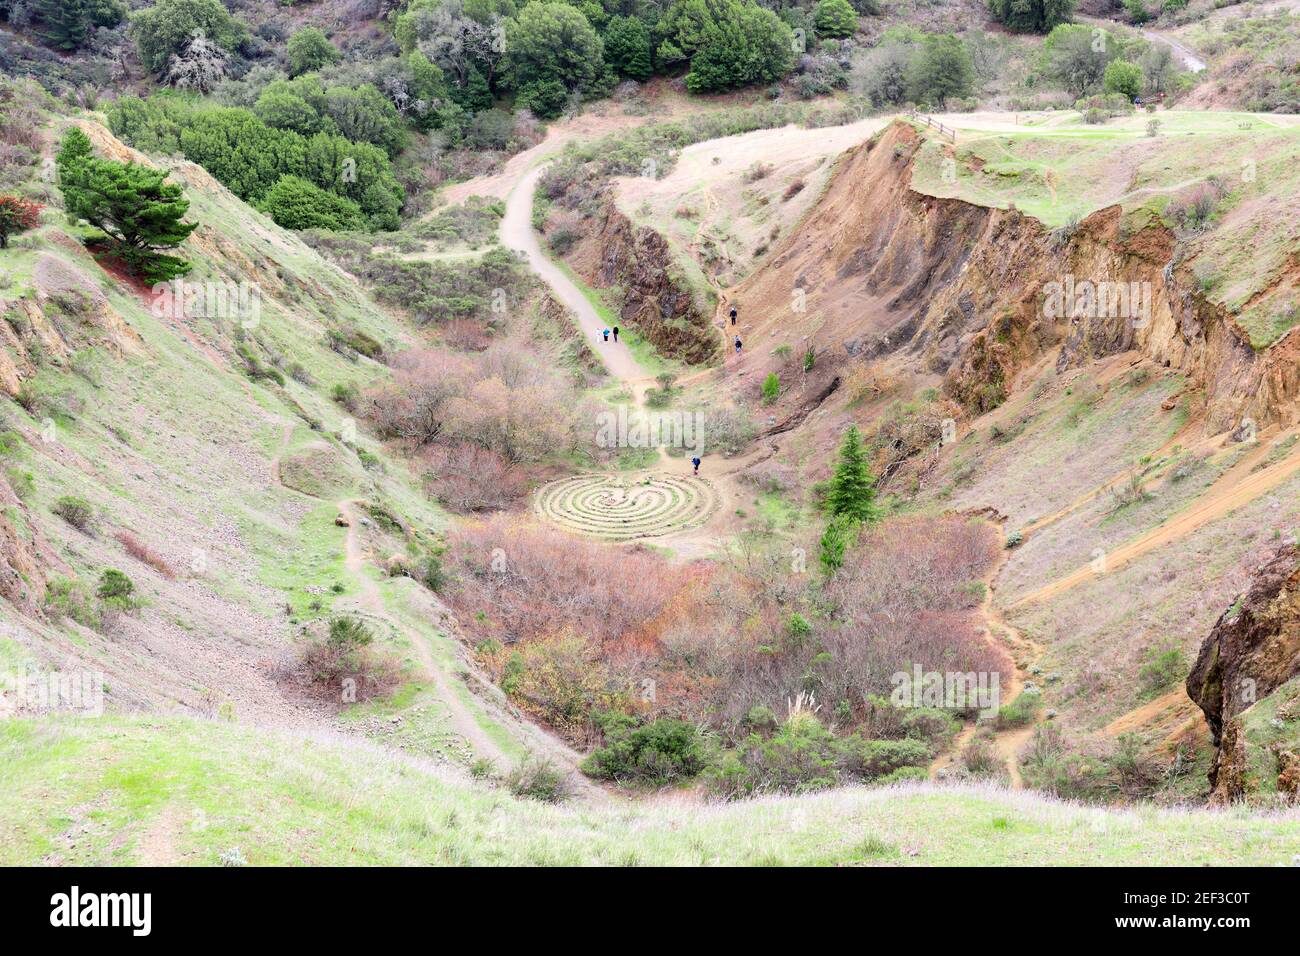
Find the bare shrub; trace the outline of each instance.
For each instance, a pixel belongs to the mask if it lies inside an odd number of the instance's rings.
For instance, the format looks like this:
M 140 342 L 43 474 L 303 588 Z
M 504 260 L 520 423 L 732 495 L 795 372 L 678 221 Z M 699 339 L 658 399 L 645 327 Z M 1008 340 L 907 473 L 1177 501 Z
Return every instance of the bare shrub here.
M 770 459 L 754 465 L 741 473 L 740 480 L 762 491 L 770 493 L 785 493 L 798 485 L 798 474 L 796 469 L 790 465 Z
M 168 580 L 174 580 L 176 576 L 175 569 L 164 557 L 132 533 L 126 530 L 120 530 L 114 533 L 115 539 L 119 542 L 130 556 L 153 569 Z
M 1186 230 L 1197 231 L 1206 226 L 1217 208 L 1223 193 L 1223 185 L 1216 180 L 1209 180 L 1191 187 L 1170 202 L 1166 214 Z
M 421 454 L 421 463 L 426 470 L 424 475 L 426 486 L 430 493 L 449 508 L 460 513 L 499 510 L 509 507 L 525 495 L 528 489 L 527 478 L 521 470 L 497 453 L 468 442 L 460 442 L 453 445 L 431 445 Z
M 479 658 L 514 703 L 533 717 L 576 744 L 584 747 L 599 742 L 595 719 L 599 713 L 628 708 L 635 680 L 632 669 L 622 665 L 615 654 L 605 654 L 600 646 L 573 632 L 567 631 L 519 644 L 507 649 L 496 643 L 479 648 Z
M 440 350 L 414 350 L 399 355 L 394 359 L 395 376 L 392 384 L 368 392 L 365 396 L 365 414 L 372 421 L 382 437 L 404 439 L 421 446 L 440 436 L 445 428 L 449 401 L 466 390 L 473 376 L 472 366 L 468 360 Z
M 77 496 L 71 495 L 65 495 L 57 499 L 51 510 L 73 527 L 82 532 L 93 537 L 97 529 L 97 522 L 95 508 L 91 503 Z
M 465 395 L 452 398 L 447 407 L 448 434 L 495 452 L 512 463 L 533 462 L 563 446 L 568 438 L 570 422 L 566 409 L 567 394 L 553 382 L 539 381 L 512 387 L 496 376 L 475 382 Z
M 540 365 L 535 354 L 516 343 L 501 343 L 472 358 L 436 349 L 413 350 L 394 357 L 395 379 L 391 384 L 372 390 L 365 395 L 364 412 L 383 438 L 405 440 L 418 447 L 437 441 L 468 442 L 492 451 L 514 464 L 536 461 L 571 438 L 573 394 L 550 369 Z
M 530 756 L 506 774 L 505 784 L 515 796 L 551 803 L 558 803 L 567 800 L 572 794 L 572 786 L 566 773 L 547 758 Z
M 454 319 L 447 323 L 443 332 L 443 340 L 449 346 L 458 350 L 465 351 L 482 352 L 489 347 L 491 340 L 486 327 L 482 322 L 471 319 Z
M 984 734 L 977 734 L 963 748 L 959 756 L 962 766 L 971 774 L 977 776 L 992 776 L 1004 769 L 991 738 Z
M 361 702 L 390 692 L 400 681 L 400 670 L 391 659 L 376 652 L 372 646 L 374 638 L 370 628 L 358 618 L 342 616 L 331 619 L 324 630 L 312 633 L 302 645 L 293 663 L 282 676 L 295 685 L 323 699 L 333 699 L 340 702 Z
M 844 386 L 850 402 L 854 404 L 870 401 L 893 392 L 897 388 L 898 380 L 879 363 L 853 365 L 846 374 Z
M 650 552 L 614 548 L 577 538 L 536 523 L 502 516 L 456 529 L 448 537 L 448 557 L 457 574 L 451 598 L 472 632 L 480 639 L 495 637 L 506 644 L 570 630 L 586 635 L 597 644 L 628 645 L 649 634 L 685 588 L 701 577 L 701 570 L 672 564 Z

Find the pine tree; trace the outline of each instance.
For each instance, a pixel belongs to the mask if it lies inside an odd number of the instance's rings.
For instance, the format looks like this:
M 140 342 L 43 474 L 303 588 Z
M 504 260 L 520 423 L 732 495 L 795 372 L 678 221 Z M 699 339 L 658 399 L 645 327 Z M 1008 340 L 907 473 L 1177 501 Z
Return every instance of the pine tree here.
M 88 136 L 79 127 L 73 127 L 68 130 L 63 139 L 60 151 L 56 159 L 56 163 L 61 178 L 66 167 L 70 166 L 92 155 L 92 145 Z
M 175 248 L 185 241 L 198 224 L 181 222 L 189 206 L 180 186 L 164 182 L 168 173 L 135 164 L 99 159 L 90 154 L 88 137 L 75 127 L 66 136 L 58 158 L 59 182 L 68 215 L 82 219 L 104 232 L 114 246 L 114 251 L 131 270 L 150 282 L 165 281 L 188 273 L 191 267 L 186 260 L 159 251 Z
M 875 502 L 874 477 L 871 472 L 866 452 L 856 425 L 852 425 L 848 430 L 840 448 L 838 461 L 827 498 L 827 508 L 832 516 L 843 516 L 859 522 L 870 523 L 880 517 Z
M 44 40 L 58 50 L 73 51 L 84 45 L 93 27 L 111 27 L 121 22 L 126 14 L 125 6 L 118 0 L 33 0 L 31 10 L 40 25 L 40 32 Z
M 35 4 L 35 11 L 43 27 L 42 34 L 43 39 L 56 49 L 71 51 L 80 48 L 86 40 L 89 25 L 83 0 L 44 0 Z
M 828 524 L 820 540 L 819 562 L 828 576 L 839 570 L 843 564 L 847 550 L 855 542 L 859 524 L 854 519 L 842 516 L 835 516 Z

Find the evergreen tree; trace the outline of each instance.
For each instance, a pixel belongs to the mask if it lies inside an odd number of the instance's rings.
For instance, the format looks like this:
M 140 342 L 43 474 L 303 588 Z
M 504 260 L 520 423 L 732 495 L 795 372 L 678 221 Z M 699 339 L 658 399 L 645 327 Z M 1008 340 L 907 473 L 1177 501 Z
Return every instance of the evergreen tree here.
M 471 66 L 468 70 L 464 85 L 451 84 L 450 95 L 453 101 L 467 112 L 472 113 L 491 108 L 493 101 L 491 89 L 486 79 L 477 67 Z
M 289 63 L 289 76 L 295 77 L 338 62 L 341 58 L 341 53 L 320 28 L 308 27 L 295 32 L 289 39 L 286 46 L 286 52 Z
M 833 517 L 844 517 L 860 522 L 872 522 L 880 516 L 874 501 L 875 497 L 874 479 L 857 426 L 853 425 L 848 429 L 839 451 L 839 457 L 827 497 L 827 509 Z
M 165 281 L 188 273 L 191 267 L 186 260 L 159 251 L 179 247 L 198 225 L 181 221 L 189 207 L 180 186 L 164 182 L 168 173 L 135 164 L 102 160 L 88 154 L 89 141 L 81 131 L 73 129 L 67 136 L 57 161 L 65 208 L 70 216 L 87 221 L 105 234 L 122 260 L 134 272 L 150 282 Z
M 358 206 L 347 198 L 325 190 L 298 176 L 284 176 L 272 187 L 258 207 L 280 226 L 291 229 L 304 229 L 317 228 L 335 230 L 358 230 L 364 225 L 364 219 Z
M 656 33 L 663 38 L 656 51 L 656 61 L 666 66 L 689 61 L 690 71 L 686 77 L 687 89 L 694 93 L 720 92 L 752 84 L 776 81 L 789 72 L 795 62 L 794 35 L 790 27 L 771 10 L 759 6 L 751 0 L 675 0 L 661 19 Z
M 31 12 L 40 25 L 41 37 L 54 48 L 69 51 L 75 50 L 83 46 L 92 28 L 99 26 L 108 27 L 114 26 L 122 21 L 126 14 L 125 6 L 118 0 L 35 0 L 31 5 Z
M 89 138 L 79 127 L 72 127 L 67 131 L 62 142 L 60 151 L 56 158 L 56 164 L 61 176 L 65 167 L 79 162 L 92 156 L 93 148 Z
M 1106 93 L 1120 93 L 1130 100 L 1136 98 L 1141 92 L 1143 84 L 1143 73 L 1141 68 L 1138 64 L 1116 59 L 1107 64 L 1103 77 L 1103 88 Z
M 857 14 L 848 0 L 820 0 L 814 9 L 813 17 L 816 32 L 819 37 L 831 37 L 840 38 L 852 36 L 857 28 Z
M 1071 22 L 1074 10 L 1075 0 L 989 0 L 989 8 L 994 17 L 1012 30 L 1018 32 L 1047 33 L 1059 24 Z
M 647 79 L 652 72 L 650 33 L 644 22 L 637 18 L 616 16 L 609 21 L 604 36 L 606 62 L 621 76 L 640 81 Z
M 910 92 L 913 101 L 941 106 L 946 99 L 967 97 L 972 93 L 974 69 L 970 53 L 958 37 L 949 35 L 928 35 L 910 70 Z
M 842 567 L 848 548 L 855 542 L 859 523 L 851 518 L 843 516 L 832 517 L 820 540 L 819 561 L 827 575 L 833 574 Z
M 599 80 L 605 70 L 602 41 L 584 14 L 575 6 L 549 0 L 534 0 L 521 9 L 516 17 L 506 20 L 507 73 L 511 88 L 521 90 L 530 85 L 558 83 L 567 91 L 586 90 Z
M 233 17 L 219 0 L 159 0 L 154 4 L 134 13 L 131 22 L 131 31 L 136 41 L 141 60 L 147 69 L 160 76 L 166 73 L 172 57 L 183 53 L 197 31 L 232 55 L 246 39 L 246 31 L 242 23 Z

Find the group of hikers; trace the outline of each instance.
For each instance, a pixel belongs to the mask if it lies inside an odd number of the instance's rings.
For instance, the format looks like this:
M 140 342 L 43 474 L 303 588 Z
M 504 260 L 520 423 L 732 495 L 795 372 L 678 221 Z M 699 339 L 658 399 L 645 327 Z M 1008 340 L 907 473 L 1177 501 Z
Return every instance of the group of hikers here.
M 612 334 L 613 341 L 617 343 L 619 340 L 619 328 L 615 325 L 612 329 L 608 327 L 602 328 L 601 333 L 604 342 L 609 342 Z M 729 312 L 730 324 L 733 328 L 737 325 L 737 318 L 738 312 L 737 307 L 733 304 L 730 308 Z M 735 352 L 738 356 L 742 350 L 742 342 L 738 334 L 734 340 L 734 346 Z
M 619 327 L 616 325 L 611 328 L 605 327 L 600 330 L 604 342 L 610 342 L 611 335 L 616 344 L 619 340 Z M 734 329 L 737 324 L 738 310 L 733 303 L 729 310 L 730 325 Z M 691 459 L 694 474 L 698 476 L 701 463 L 701 458 L 697 456 Z M 736 354 L 740 355 L 742 351 L 742 341 L 737 334 L 734 339 L 734 349 Z

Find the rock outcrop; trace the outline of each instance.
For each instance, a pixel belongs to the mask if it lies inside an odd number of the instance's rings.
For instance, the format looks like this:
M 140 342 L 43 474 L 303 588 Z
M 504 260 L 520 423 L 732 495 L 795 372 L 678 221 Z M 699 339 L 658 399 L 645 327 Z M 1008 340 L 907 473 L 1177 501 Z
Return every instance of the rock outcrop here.
M 1213 801 L 1221 803 L 1256 797 L 1262 793 L 1275 792 L 1294 798 L 1300 785 L 1300 755 L 1293 746 L 1296 735 L 1287 729 L 1293 718 L 1289 710 L 1267 715 L 1267 734 L 1253 733 L 1255 722 L 1250 719 L 1255 708 L 1265 707 L 1266 699 L 1300 674 L 1300 548 L 1290 544 L 1258 569 L 1252 584 L 1220 617 L 1204 642 L 1186 684 L 1188 695 L 1204 712 L 1218 751 L 1210 776 Z M 1300 731 L 1299 719 L 1292 729 Z
M 582 273 L 594 285 L 601 288 L 617 287 L 621 292 L 620 319 L 640 333 L 661 353 L 691 364 L 706 363 L 716 355 L 720 339 L 710 324 L 710 315 L 683 279 L 676 276 L 670 249 L 664 237 L 649 227 L 637 227 L 617 208 L 612 198 L 608 197 L 594 218 L 596 230 L 574 257 Z

